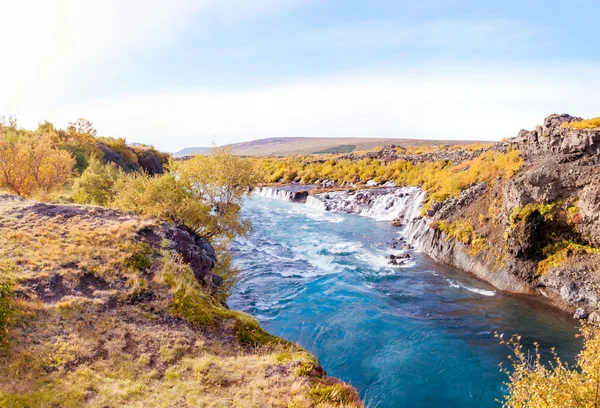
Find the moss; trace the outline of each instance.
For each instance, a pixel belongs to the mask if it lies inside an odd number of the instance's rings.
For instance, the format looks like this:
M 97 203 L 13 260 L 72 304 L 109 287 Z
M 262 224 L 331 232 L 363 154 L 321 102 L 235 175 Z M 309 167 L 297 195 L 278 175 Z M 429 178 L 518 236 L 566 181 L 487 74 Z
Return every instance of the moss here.
M 201 327 L 216 327 L 217 322 L 216 318 L 218 314 L 208 294 L 204 294 L 199 291 L 196 292 L 197 296 L 193 296 L 188 293 L 185 288 L 179 288 L 173 296 L 169 310 L 173 315 L 184 318 L 193 325 Z
M 262 329 L 257 321 L 249 315 L 239 312 L 231 311 L 232 316 L 231 317 L 236 320 L 234 327 L 235 332 L 238 340 L 241 345 L 250 346 L 260 346 L 283 343 L 283 340 L 269 334 Z
M 152 251 L 149 245 L 144 243 L 138 245 L 137 251 L 130 257 L 125 261 L 125 266 L 126 266 L 135 270 L 142 270 L 146 269 L 150 267 L 152 262 L 149 257 Z
M 320 371 L 316 369 L 320 367 L 318 360 L 314 356 L 307 354 L 305 354 L 298 367 L 294 370 L 294 374 L 298 376 L 313 376 L 315 372 Z

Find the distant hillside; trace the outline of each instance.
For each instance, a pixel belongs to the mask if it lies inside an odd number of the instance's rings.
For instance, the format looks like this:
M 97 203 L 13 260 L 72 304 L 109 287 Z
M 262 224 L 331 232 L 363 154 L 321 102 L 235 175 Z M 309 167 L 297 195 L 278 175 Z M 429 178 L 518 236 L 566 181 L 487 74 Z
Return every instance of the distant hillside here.
M 211 148 L 205 147 L 187 147 L 177 152 L 173 153 L 173 157 L 178 157 L 195 155 L 207 153 L 210 149 Z
M 282 156 L 300 154 L 348 153 L 354 151 L 368 150 L 392 144 L 404 147 L 411 147 L 431 145 L 449 145 L 478 143 L 482 141 L 450 140 L 435 140 L 388 138 L 323 138 L 301 137 L 290 137 L 286 138 L 271 138 L 227 145 L 240 155 L 263 156 L 269 155 Z M 175 157 L 204 153 L 200 148 L 186 148 L 174 154 Z

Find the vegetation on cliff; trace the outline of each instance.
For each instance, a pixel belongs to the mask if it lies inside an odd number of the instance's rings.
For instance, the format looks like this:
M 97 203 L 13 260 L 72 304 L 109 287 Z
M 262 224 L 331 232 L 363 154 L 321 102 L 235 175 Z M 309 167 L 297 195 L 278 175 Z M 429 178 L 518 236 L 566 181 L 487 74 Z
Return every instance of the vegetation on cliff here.
M 53 199 L 52 193 L 61 194 L 64 188 L 76 177 L 82 174 L 92 163 L 97 167 L 93 170 L 98 173 L 97 162 L 111 163 L 125 172 L 144 171 L 153 174 L 163 172 L 163 165 L 169 161 L 169 155 L 159 152 L 151 146 L 135 145 L 128 145 L 124 139 L 116 139 L 104 137 L 97 137 L 96 132 L 91 123 L 83 119 L 70 123 L 67 129 L 58 129 L 48 122 L 42 122 L 35 131 L 19 128 L 15 119 L 11 118 L 7 124 L 0 120 L 0 187 L 24 197 L 34 196 L 41 199 Z
M 569 122 L 565 122 L 560 126 L 564 127 L 582 130 L 587 129 L 593 129 L 600 128 L 600 117 L 595 117 L 597 118 L 591 118 L 591 119 Z
M 249 163 L 224 150 L 215 150 L 212 155 L 169 165 L 150 174 L 142 164 L 150 147 L 128 146 L 124 140 L 97 138 L 90 123 L 82 120 L 65 131 L 55 129 L 47 122 L 34 132 L 18 129 L 15 123 L 0 126 L 0 148 L 8 152 L 23 151 L 18 162 L 9 154 L 0 155 L 0 164 L 26 174 L 19 186 L 0 178 L 0 186 L 10 192 L 45 200 L 100 205 L 104 207 L 36 202 L 9 195 L 0 195 L 0 407 L 141 407 L 196 406 L 362 407 L 357 392 L 350 386 L 327 376 L 314 357 L 299 347 L 266 333 L 253 317 L 227 308 L 225 301 L 238 274 L 228 249 L 231 238 L 247 233 L 251 225 L 240 217 L 241 200 L 255 181 Z M 53 177 L 50 184 L 43 183 L 47 168 L 61 163 L 64 177 Z M 24 158 L 39 158 L 40 169 L 25 165 Z
M 484 182 L 492 184 L 497 180 L 506 180 L 516 173 L 522 166 L 523 160 L 518 150 L 512 150 L 505 153 L 489 151 L 470 161 L 455 163 L 448 161 L 439 161 L 415 163 L 405 160 L 385 161 L 367 158 L 356 160 L 341 158 L 333 158 L 326 160 L 315 160 L 309 157 L 301 156 L 282 158 L 266 158 L 252 159 L 258 176 L 263 183 L 287 182 L 295 181 L 307 184 L 328 180 L 339 185 L 365 183 L 371 180 L 381 183 L 391 181 L 400 186 L 419 186 L 428 193 L 426 208 L 435 202 L 440 202 L 450 197 L 456 197 L 461 191 L 474 184 Z

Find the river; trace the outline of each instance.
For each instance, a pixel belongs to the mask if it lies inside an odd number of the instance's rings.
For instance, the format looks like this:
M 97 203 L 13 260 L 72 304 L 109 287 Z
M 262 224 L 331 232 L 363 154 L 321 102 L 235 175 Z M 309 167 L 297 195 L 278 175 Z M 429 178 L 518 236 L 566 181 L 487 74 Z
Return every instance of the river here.
M 552 308 L 535 298 L 505 294 L 466 273 L 440 265 L 421 253 L 411 252 L 412 260 L 406 266 L 390 267 L 385 258 L 392 251 L 387 243 L 398 236 L 398 229 L 385 222 L 362 216 L 326 212 L 300 204 L 254 196 L 244 203 L 243 214 L 253 222 L 254 230 L 248 237 L 237 241 L 234 247 L 237 265 L 243 270 L 243 275 L 228 303 L 233 308 L 247 312 L 256 317 L 267 331 L 300 344 L 316 355 L 328 374 L 355 385 L 368 407 L 496 407 L 506 391 L 506 374 L 499 371 L 498 363 L 508 364 L 509 350 L 499 344 L 493 333 L 520 333 L 526 346 L 538 340 L 546 356 L 552 346 L 567 360 L 572 360 L 582 345 L 575 338 L 577 324 L 568 314 Z

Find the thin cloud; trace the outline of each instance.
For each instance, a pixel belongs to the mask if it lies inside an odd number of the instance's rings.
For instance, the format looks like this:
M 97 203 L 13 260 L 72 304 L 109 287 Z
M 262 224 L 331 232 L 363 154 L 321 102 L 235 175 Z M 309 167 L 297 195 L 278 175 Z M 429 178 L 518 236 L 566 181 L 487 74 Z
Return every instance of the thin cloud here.
M 172 151 L 187 146 L 208 145 L 212 139 L 221 144 L 266 137 L 305 136 L 332 137 L 412 137 L 454 139 L 497 139 L 514 136 L 520 128 L 532 128 L 547 115 L 557 111 L 589 116 L 600 89 L 600 84 L 594 79 L 599 67 L 573 66 L 555 70 L 542 67 L 518 68 L 506 67 L 441 66 L 425 73 L 417 69 L 408 69 L 398 73 L 374 76 L 365 74 L 344 75 L 301 81 L 246 91 L 220 92 L 201 90 L 167 90 L 134 95 L 112 97 L 35 113 L 35 119 L 46 118 L 62 125 L 70 119 L 83 116 L 93 121 L 101 133 L 126 137 L 131 140 L 152 143 L 161 148 Z
M 128 57 L 153 55 L 174 43 L 191 27 L 208 29 L 212 26 L 237 24 L 249 19 L 284 10 L 299 4 L 300 0 L 257 0 L 250 2 L 243 0 L 106 0 L 99 1 L 60 0 L 22 0 L 3 2 L 0 36 L 3 40 L 3 62 L 0 66 L 0 112 L 11 113 L 37 105 L 56 103 L 56 99 L 70 93 L 76 93 L 76 87 L 86 83 L 93 83 L 96 73 L 114 70 L 117 74 L 121 62 Z
M 499 19 L 483 20 L 441 20 L 429 21 L 421 24 L 384 21 L 374 21 L 340 25 L 319 30 L 304 35 L 302 41 L 305 47 L 312 49 L 356 49 L 439 48 L 447 51 L 466 50 L 485 47 L 502 48 L 517 46 L 523 46 L 523 41 L 528 40 L 537 35 L 540 29 L 535 30 L 531 27 L 515 22 Z

